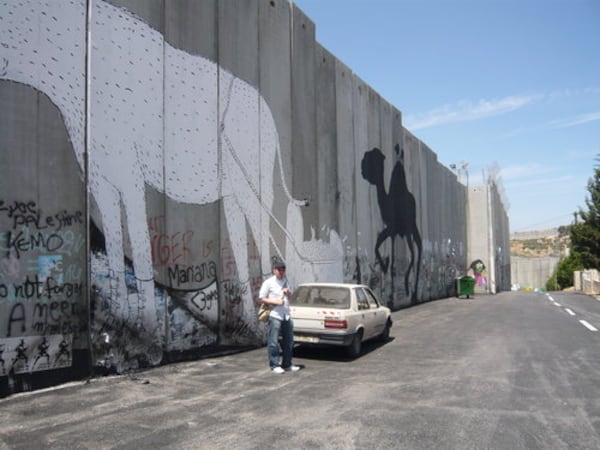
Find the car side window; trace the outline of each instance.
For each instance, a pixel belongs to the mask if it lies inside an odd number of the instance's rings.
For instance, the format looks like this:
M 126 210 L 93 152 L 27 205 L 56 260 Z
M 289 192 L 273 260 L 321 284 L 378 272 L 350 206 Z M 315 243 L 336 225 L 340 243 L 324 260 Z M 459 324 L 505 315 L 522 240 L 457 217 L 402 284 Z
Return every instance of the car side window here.
M 358 310 L 368 310 L 369 308 L 369 302 L 363 290 L 364 289 L 359 288 L 355 290 L 355 291 L 357 299 Z
M 369 304 L 371 308 L 377 308 L 379 307 L 379 303 L 372 292 L 370 290 L 364 289 Z

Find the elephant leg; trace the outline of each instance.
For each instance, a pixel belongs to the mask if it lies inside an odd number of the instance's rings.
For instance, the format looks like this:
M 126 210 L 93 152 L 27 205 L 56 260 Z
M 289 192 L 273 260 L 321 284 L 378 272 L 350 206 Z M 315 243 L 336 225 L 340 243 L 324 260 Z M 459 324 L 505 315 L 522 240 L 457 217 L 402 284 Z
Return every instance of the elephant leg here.
M 102 178 L 98 177 L 96 183 L 92 183 L 93 194 L 99 209 L 101 218 L 108 261 L 108 277 L 110 285 L 110 293 L 111 313 L 116 314 L 118 308 L 118 315 L 124 324 L 128 322 L 130 313 L 128 302 L 127 291 L 125 281 L 125 275 L 123 241 L 123 236 L 121 222 L 121 208 L 120 195 L 117 189 L 115 188 Z M 102 273 L 97 276 L 103 277 Z
M 249 278 L 248 260 L 246 224 L 245 217 L 236 201 L 233 197 L 229 196 L 223 198 L 223 204 L 227 228 L 237 271 L 238 280 L 241 286 L 242 305 L 241 318 L 246 323 L 251 323 L 250 316 L 254 317 L 254 305 Z M 228 268 L 223 267 L 224 277 L 233 278 L 234 272 L 230 273 Z
M 126 215 L 128 234 L 131 245 L 131 251 L 137 288 L 137 315 L 136 320 L 138 325 L 142 325 L 144 329 L 152 334 L 159 325 L 160 319 L 157 315 L 156 301 L 154 290 L 154 278 L 148 222 L 147 218 L 145 197 L 143 189 L 132 189 L 123 195 L 123 199 Z
M 269 274 L 271 271 L 270 248 L 269 246 L 271 237 L 270 230 L 270 215 L 266 212 L 266 208 L 271 208 L 272 204 L 265 205 L 253 199 L 245 199 L 241 204 L 242 214 L 247 220 L 254 239 L 259 252 L 261 264 L 261 275 Z

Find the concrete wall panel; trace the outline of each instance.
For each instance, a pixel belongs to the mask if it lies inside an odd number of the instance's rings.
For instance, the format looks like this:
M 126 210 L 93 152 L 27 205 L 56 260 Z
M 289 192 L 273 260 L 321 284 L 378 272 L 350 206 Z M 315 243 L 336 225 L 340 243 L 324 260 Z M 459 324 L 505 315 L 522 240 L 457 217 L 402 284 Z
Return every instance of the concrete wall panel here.
M 316 102 L 317 110 L 316 119 L 317 141 L 318 208 L 319 228 L 316 234 L 320 234 L 322 230 L 338 229 L 337 204 L 338 181 L 337 166 L 337 150 L 336 127 L 337 120 L 336 109 L 335 66 L 335 57 L 322 47 L 317 45 L 316 56 L 317 73 Z
M 291 55 L 292 65 L 291 71 L 292 89 L 292 164 L 294 173 L 292 182 L 293 194 L 296 198 L 309 200 L 308 205 L 302 209 L 302 216 L 306 225 L 304 232 L 305 241 L 311 238 L 311 227 L 318 228 L 319 224 L 318 211 L 318 163 L 316 125 L 316 56 L 315 24 L 298 8 L 292 3 Z
M 370 261 L 372 261 L 373 248 L 369 234 L 371 229 L 371 208 L 372 196 L 370 186 L 364 179 L 361 172 L 363 153 L 369 149 L 368 118 L 368 92 L 367 85 L 354 75 L 353 88 L 353 96 L 354 150 L 354 166 L 356 171 L 353 175 L 356 207 L 357 271 L 357 282 L 368 284 L 371 272 Z
M 179 360 L 188 349 L 209 346 L 220 342 L 220 337 L 228 334 L 220 332 L 227 315 L 228 286 L 223 283 L 221 240 L 220 205 L 216 197 L 193 203 L 172 200 L 171 195 L 156 193 L 154 214 L 148 213 L 148 225 L 153 253 L 154 274 L 163 272 L 165 289 L 157 292 L 160 315 L 164 317 L 165 338 L 163 346 L 166 351 L 165 360 Z M 165 193 L 173 192 L 182 183 L 207 187 L 213 185 L 208 189 L 218 190 L 218 168 L 216 146 L 218 125 L 215 119 L 218 109 L 218 77 L 216 67 L 206 64 L 201 75 L 201 61 L 207 62 L 217 54 L 216 41 L 218 24 L 215 2 L 184 2 L 176 6 L 170 2 L 165 2 L 165 44 L 174 47 L 174 54 L 188 54 L 183 58 L 169 58 L 165 61 L 164 90 L 164 141 Z M 204 40 L 199 32 L 200 26 L 213 31 L 215 38 Z M 197 141 L 198 134 L 207 138 L 203 143 Z M 193 21 L 194 16 L 199 23 Z
M 286 0 L 279 0 L 272 2 L 259 2 L 259 75 L 260 83 L 259 90 L 272 114 L 278 138 L 278 149 L 276 153 L 275 172 L 273 179 L 273 218 L 269 218 L 270 226 L 270 232 L 272 236 L 269 253 L 266 257 L 272 256 L 283 257 L 285 252 L 287 211 L 291 197 L 292 185 L 292 112 L 291 79 L 291 6 Z M 260 135 L 261 142 L 268 140 L 268 136 Z M 269 241 L 269 236 L 264 236 L 260 238 Z M 258 281 L 254 287 L 255 291 L 259 288 Z M 261 125 L 261 134 L 264 129 Z
M 219 0 L 218 5 L 218 50 L 219 64 L 225 69 L 253 86 L 258 86 L 259 77 L 258 40 L 258 2 L 251 0 Z M 221 89 L 226 88 L 221 85 Z
M 494 182 L 484 186 L 470 187 L 468 197 L 468 253 L 468 267 L 473 272 L 476 279 L 476 286 L 480 292 L 496 293 L 502 290 L 509 290 L 511 286 L 510 256 L 509 254 L 510 248 L 508 218 Z
M 337 212 L 339 224 L 339 233 L 344 242 L 344 281 L 358 281 L 358 262 L 359 258 L 357 241 L 356 224 L 357 217 L 355 175 L 361 167 L 356 165 L 355 151 L 353 102 L 354 98 L 354 78 L 351 70 L 337 59 L 335 65 L 335 90 L 337 154 L 337 185 L 338 207 Z
M 214 61 L 217 61 L 217 47 L 218 37 L 217 28 L 218 24 L 217 17 L 217 0 L 179 0 L 175 2 L 165 2 L 165 39 L 174 47 L 195 55 L 199 55 Z
M 257 337 L 245 324 L 255 314 L 254 301 L 256 293 L 252 291 L 252 281 L 268 271 L 269 233 L 269 216 L 273 203 L 272 179 L 276 153 L 275 136 L 271 136 L 272 146 L 263 145 L 268 151 L 261 151 L 264 127 L 275 128 L 273 123 L 262 123 L 263 113 L 271 118 L 270 112 L 262 109 L 263 100 L 258 89 L 260 85 L 259 52 L 259 12 L 258 3 L 250 0 L 238 1 L 231 0 L 218 3 L 219 31 L 218 39 L 219 71 L 218 128 L 217 144 L 219 163 L 220 197 L 222 205 L 220 249 L 221 286 L 223 290 L 220 310 L 223 317 L 220 336 L 223 343 L 230 345 L 251 343 Z M 268 189 L 262 189 L 261 178 L 268 184 Z
M 168 3 L 164 0 L 107 0 L 107 2 L 118 8 L 112 10 L 114 14 L 119 14 L 119 9 L 123 9 L 133 13 L 140 18 L 153 29 L 163 33 L 165 29 L 165 8 Z M 100 0 L 93 0 L 96 6 L 100 5 Z
M 360 245 L 368 250 L 368 260 L 373 261 L 374 252 L 378 235 L 385 226 L 382 220 L 379 204 L 378 187 L 365 179 L 363 170 L 365 154 L 375 148 L 380 149 L 385 156 L 386 152 L 382 150 L 381 137 L 381 118 L 380 114 L 381 104 L 381 98 L 370 86 L 361 80 L 363 92 L 366 102 L 366 146 L 359 150 L 357 155 L 361 163 L 361 177 L 357 176 L 358 192 L 367 191 L 365 195 L 366 202 L 360 202 L 359 217 L 365 216 L 364 228 L 359 228 L 361 235 Z M 382 270 L 376 268 L 374 264 L 369 264 L 367 271 L 369 278 L 368 285 L 375 287 L 379 284 L 375 276 L 375 271 Z M 392 258 L 391 251 L 392 245 L 391 241 L 386 243 L 390 249 L 387 253 L 383 247 L 384 256 Z M 384 177 L 382 177 L 380 186 L 387 192 L 388 186 Z M 385 173 L 385 168 L 390 162 L 389 156 L 386 156 L 387 162 L 383 160 L 383 176 Z M 384 149 L 390 153 L 392 149 Z

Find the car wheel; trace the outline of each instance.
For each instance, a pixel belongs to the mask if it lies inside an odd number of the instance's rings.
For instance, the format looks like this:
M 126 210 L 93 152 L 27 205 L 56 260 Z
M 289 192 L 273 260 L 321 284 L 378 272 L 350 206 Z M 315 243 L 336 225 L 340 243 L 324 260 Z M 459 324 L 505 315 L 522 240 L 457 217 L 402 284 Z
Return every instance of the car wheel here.
M 355 334 L 353 339 L 349 346 L 347 347 L 346 351 L 348 356 L 352 358 L 356 357 L 360 354 L 361 350 L 362 340 L 362 329 Z
M 389 321 L 389 319 L 386 323 L 386 324 L 382 333 L 380 334 L 379 339 L 379 340 L 383 342 L 387 342 L 389 339 L 391 325 Z

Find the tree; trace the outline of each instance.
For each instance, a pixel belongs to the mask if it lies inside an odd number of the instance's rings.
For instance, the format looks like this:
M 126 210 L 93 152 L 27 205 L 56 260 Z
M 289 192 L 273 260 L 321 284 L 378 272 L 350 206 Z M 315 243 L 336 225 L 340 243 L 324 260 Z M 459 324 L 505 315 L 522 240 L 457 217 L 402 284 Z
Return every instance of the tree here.
M 571 227 L 570 236 L 572 247 L 572 251 L 586 269 L 600 269 L 600 154 L 596 158 L 597 165 L 594 170 L 594 175 L 589 179 L 587 187 L 590 196 L 586 198 L 587 212 L 580 208 L 576 215 L 582 220 L 577 222 Z
M 574 271 L 581 270 L 584 268 L 577 253 L 571 253 L 570 255 L 562 259 L 557 266 L 551 278 L 546 282 L 546 290 L 551 291 L 560 290 L 573 285 L 574 275 L 573 277 Z
M 571 253 L 560 261 L 552 276 L 546 284 L 546 290 L 557 290 L 573 285 L 573 275 L 574 271 L 586 269 L 600 269 L 600 153 L 596 158 L 596 165 L 593 176 L 588 181 L 587 188 L 589 195 L 586 199 L 587 210 L 580 209 L 575 214 L 575 223 L 567 228 L 559 229 L 559 233 L 568 231 L 571 243 Z

